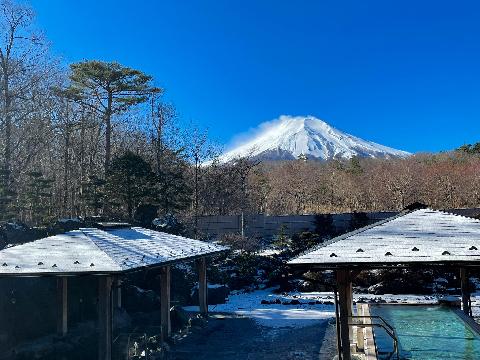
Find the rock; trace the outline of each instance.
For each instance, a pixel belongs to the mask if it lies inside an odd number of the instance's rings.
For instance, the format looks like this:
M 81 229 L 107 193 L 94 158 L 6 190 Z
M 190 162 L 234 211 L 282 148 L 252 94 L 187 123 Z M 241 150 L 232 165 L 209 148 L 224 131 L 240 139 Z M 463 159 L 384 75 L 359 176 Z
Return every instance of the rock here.
M 156 293 L 152 290 L 148 290 L 142 289 L 136 286 L 130 285 L 124 285 L 122 293 L 122 301 L 125 308 L 129 311 L 141 311 L 145 312 L 157 310 L 160 308 L 160 300 Z
M 115 329 L 118 329 L 130 327 L 132 322 L 131 318 L 125 309 L 121 308 L 115 307 L 115 313 L 113 319 L 113 325 Z
M 200 328 L 205 326 L 206 324 L 206 320 L 202 317 L 199 315 L 196 316 L 189 319 L 189 325 L 192 327 L 200 327 Z
M 151 223 L 155 230 L 172 234 L 177 235 L 182 235 L 184 232 L 184 226 L 179 222 L 175 216 L 171 214 L 168 214 L 158 218 L 153 219 Z
M 190 324 L 190 319 L 186 311 L 180 306 L 174 306 L 170 312 L 171 316 L 171 320 L 172 326 L 173 329 L 178 330 L 183 328 L 189 324 Z
M 228 286 L 224 285 L 214 284 L 208 284 L 208 293 L 207 300 L 209 305 L 225 304 L 229 294 L 230 294 L 230 290 Z M 193 288 L 191 295 L 191 305 L 198 305 L 198 285 Z
M 33 241 L 40 238 L 48 236 L 44 229 L 29 228 L 27 225 L 18 221 L 12 221 L 6 223 L 0 227 L 0 243 L 1 249 L 8 245 L 13 245 L 20 244 Z
M 49 227 L 49 233 L 52 234 L 59 234 L 74 230 L 76 230 L 82 227 L 85 227 L 85 224 L 81 219 L 77 218 L 61 218 L 63 219 L 58 219 L 50 229 Z
M 295 299 L 294 299 L 290 301 L 290 305 L 301 305 L 301 302 L 299 300 Z
M 270 301 L 265 300 L 261 300 L 261 304 L 266 305 L 272 304 L 270 302 Z

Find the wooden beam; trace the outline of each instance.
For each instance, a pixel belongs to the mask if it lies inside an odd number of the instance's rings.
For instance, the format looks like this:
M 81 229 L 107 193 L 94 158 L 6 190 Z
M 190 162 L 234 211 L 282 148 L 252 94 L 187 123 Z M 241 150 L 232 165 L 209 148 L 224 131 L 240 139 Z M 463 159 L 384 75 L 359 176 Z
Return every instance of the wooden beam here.
M 112 278 L 109 276 L 99 276 L 98 281 L 98 319 L 99 335 L 98 360 L 112 360 L 112 282 Z
M 206 258 L 202 258 L 197 260 L 197 267 L 199 278 L 199 287 L 198 291 L 199 299 L 199 310 L 202 315 L 208 315 L 208 305 L 207 301 L 208 291 L 207 275 L 206 270 Z
M 162 341 L 167 340 L 171 335 L 170 303 L 171 298 L 170 289 L 170 266 L 164 266 L 161 270 L 161 276 L 160 280 L 161 284 L 161 292 L 160 296 L 161 306 L 161 335 Z
M 349 292 L 349 275 L 348 270 L 345 270 L 337 270 L 337 283 L 339 295 L 339 308 L 340 326 L 341 348 L 340 354 L 342 360 L 351 360 L 350 342 L 349 331 L 349 315 L 350 311 L 348 310 L 349 306 L 348 294 Z
M 66 335 L 68 331 L 68 283 L 66 277 L 58 277 L 57 280 L 57 333 L 62 336 Z
M 469 278 L 468 273 L 466 269 L 464 268 L 460 268 L 461 293 L 462 295 L 462 309 L 464 313 L 468 316 L 471 316 L 471 303 L 470 299 Z

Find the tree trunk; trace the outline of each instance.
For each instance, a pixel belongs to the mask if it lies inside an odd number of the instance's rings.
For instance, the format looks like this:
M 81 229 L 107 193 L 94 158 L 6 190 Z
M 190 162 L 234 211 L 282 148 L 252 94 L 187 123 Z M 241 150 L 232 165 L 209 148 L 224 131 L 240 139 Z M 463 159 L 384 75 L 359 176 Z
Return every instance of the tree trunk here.
M 112 131 L 111 122 L 113 95 L 111 91 L 108 91 L 108 97 L 107 108 L 104 115 L 104 121 L 106 126 L 105 139 L 105 162 L 104 166 L 105 176 L 106 178 L 109 167 L 111 158 L 111 135 Z
M 4 176 L 4 184 L 3 184 L 6 189 L 10 188 L 11 170 L 12 145 L 11 136 L 12 129 L 11 110 L 11 98 L 10 94 L 9 87 L 8 65 L 4 62 L 2 65 L 3 77 L 3 81 L 2 88 L 4 95 L 3 117 L 4 133 L 4 159 L 3 170 L 5 171 Z

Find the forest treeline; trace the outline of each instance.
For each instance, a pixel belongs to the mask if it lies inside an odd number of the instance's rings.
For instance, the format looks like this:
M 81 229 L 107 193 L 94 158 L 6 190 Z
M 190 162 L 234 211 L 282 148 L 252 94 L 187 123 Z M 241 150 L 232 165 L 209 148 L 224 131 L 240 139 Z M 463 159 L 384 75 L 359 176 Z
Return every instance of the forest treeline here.
M 261 163 L 253 159 L 244 158 L 228 164 L 218 163 L 219 149 L 208 139 L 207 132 L 193 125 L 185 125 L 173 104 L 165 100 L 161 80 L 118 63 L 87 60 L 66 66 L 49 51 L 48 42 L 36 28 L 32 8 L 7 0 L 1 0 L 0 17 L 0 221 L 18 219 L 32 225 L 41 225 L 62 217 L 102 215 L 107 217 L 132 220 L 137 217 L 174 214 L 195 229 L 195 218 L 201 215 L 220 215 L 245 213 L 292 214 L 354 211 L 398 210 L 417 200 L 437 208 L 477 206 L 479 202 L 480 160 L 476 146 L 466 146 L 449 153 L 433 155 L 423 154 L 404 159 L 379 160 L 371 159 L 356 159 L 323 163 L 303 160 L 275 163 Z

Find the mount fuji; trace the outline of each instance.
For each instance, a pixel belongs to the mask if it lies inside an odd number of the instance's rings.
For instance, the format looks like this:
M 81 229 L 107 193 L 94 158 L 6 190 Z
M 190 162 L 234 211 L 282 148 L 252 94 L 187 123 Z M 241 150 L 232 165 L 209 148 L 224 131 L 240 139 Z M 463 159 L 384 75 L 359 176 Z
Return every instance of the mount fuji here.
M 313 116 L 287 116 L 283 115 L 277 119 L 260 125 L 253 134 L 239 145 L 224 153 L 220 158 L 220 162 L 229 162 L 242 157 L 248 157 L 266 161 L 283 160 L 289 160 L 303 158 L 325 161 L 333 159 L 349 159 L 355 156 L 370 158 L 402 158 L 409 157 L 410 153 L 385 146 L 372 142 L 364 140 L 336 129 L 325 122 Z

